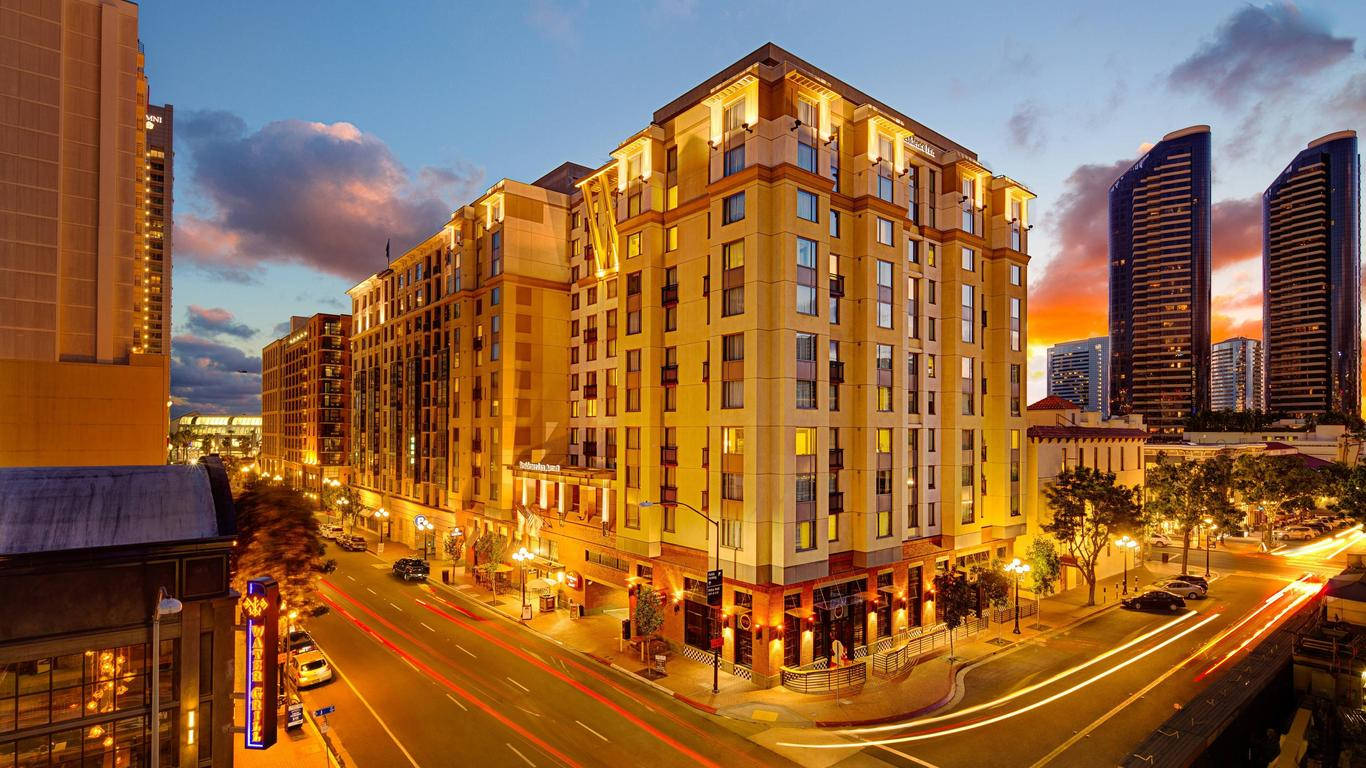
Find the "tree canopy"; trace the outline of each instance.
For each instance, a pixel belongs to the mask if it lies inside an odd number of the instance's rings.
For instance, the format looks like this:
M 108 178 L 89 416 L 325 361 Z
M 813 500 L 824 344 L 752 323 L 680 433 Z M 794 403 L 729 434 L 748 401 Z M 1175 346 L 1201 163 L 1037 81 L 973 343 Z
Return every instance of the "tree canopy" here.
M 1160 452 L 1156 463 L 1146 471 L 1145 514 L 1150 521 L 1161 521 L 1181 533 L 1183 547 L 1182 568 L 1187 571 L 1192 534 L 1201 527 L 1226 531 L 1241 527 L 1243 516 L 1231 500 L 1234 461 L 1227 453 L 1220 453 L 1203 460 L 1193 461 L 1174 460 Z
M 1068 549 L 1088 585 L 1088 605 L 1094 604 L 1096 580 L 1095 570 L 1099 557 L 1113 537 L 1127 533 L 1138 534 L 1144 526 L 1137 489 L 1117 484 L 1115 474 L 1088 467 L 1078 467 L 1062 471 L 1052 483 L 1044 488 L 1044 494 L 1053 517 L 1042 525 L 1043 530 L 1052 535 Z
M 1055 585 L 1061 574 L 1061 562 L 1054 540 L 1047 536 L 1035 536 L 1030 543 L 1025 560 L 1030 566 L 1030 589 L 1037 595 L 1051 595 L 1055 590 Z
M 246 580 L 263 576 L 273 576 L 279 585 L 281 598 L 288 607 L 306 610 L 317 605 L 315 593 L 324 548 L 312 507 L 300 493 L 285 486 L 262 480 L 250 481 L 235 501 L 237 520 L 237 542 L 233 552 L 233 587 L 244 594 Z
M 1261 453 L 1239 455 L 1233 462 L 1232 475 L 1232 487 L 1246 503 L 1256 508 L 1266 545 L 1271 545 L 1271 530 L 1275 516 L 1286 511 L 1306 511 L 1313 508 L 1323 485 L 1322 476 L 1307 467 L 1299 456 Z

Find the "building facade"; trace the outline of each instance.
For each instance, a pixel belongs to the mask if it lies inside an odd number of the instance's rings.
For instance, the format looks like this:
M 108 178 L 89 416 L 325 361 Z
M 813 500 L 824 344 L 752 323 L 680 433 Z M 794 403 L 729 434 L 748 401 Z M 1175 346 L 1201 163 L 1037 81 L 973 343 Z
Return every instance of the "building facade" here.
M 135 304 L 141 303 L 142 323 L 134 325 L 134 346 L 152 354 L 165 354 L 169 352 L 172 309 L 171 296 L 173 209 L 174 154 L 173 145 L 174 110 L 172 105 L 148 105 L 145 125 L 147 137 L 145 200 L 145 251 L 141 266 L 141 295 L 135 291 Z
M 237 458 L 251 458 L 257 456 L 261 446 L 262 420 L 261 415 L 245 414 L 203 414 L 193 411 L 182 415 L 172 422 L 168 460 L 172 463 L 193 463 L 203 456 L 215 454 Z
M 1047 394 L 1063 398 L 1079 405 L 1083 411 L 1100 413 L 1103 419 L 1109 419 L 1109 373 L 1110 357 L 1108 336 L 1065 342 L 1053 345 L 1047 350 Z
M 1288 165 L 1263 194 L 1264 306 L 1263 337 L 1266 347 L 1266 394 L 1270 410 L 1298 417 L 1327 412 L 1360 414 L 1361 302 L 1359 158 L 1355 131 L 1341 131 L 1315 140 Z
M 0 409 L 0 466 L 135 464 L 161 464 L 165 459 L 169 365 L 166 350 L 145 343 L 155 321 L 149 255 L 148 93 L 138 35 L 138 5 L 124 0 L 65 0 L 1 9 L 0 49 L 13 54 L 6 63 L 10 85 L 0 97 L 0 135 L 7 137 L 6 160 L 0 168 L 0 283 Z M 155 287 L 168 296 L 169 271 Z
M 0 468 L 0 502 L 7 524 L 0 529 L 0 602 L 0 766 L 146 766 L 155 741 L 162 766 L 232 766 L 233 759 L 235 606 L 237 596 L 230 586 L 229 563 L 236 521 L 223 465 L 213 458 L 193 466 Z M 162 616 L 154 636 L 153 613 L 162 589 L 181 604 L 178 612 Z M 155 680 L 160 695 L 155 719 L 149 693 Z
M 1261 411 L 1265 409 L 1262 345 L 1260 341 L 1243 337 L 1235 337 L 1213 344 L 1211 348 L 1211 386 L 1210 409 L 1214 411 Z
M 422 513 L 443 531 L 504 533 L 536 554 L 535 570 L 565 575 L 562 597 L 593 610 L 629 607 L 647 584 L 669 601 L 663 634 L 688 654 L 709 653 L 711 635 L 723 635 L 725 668 L 767 686 L 782 668 L 828 659 L 834 647 L 859 648 L 936 618 L 928 587 L 936 571 L 1005 556 L 1023 532 L 1024 386 L 1028 189 L 981 166 L 974 153 L 774 45 L 765 45 L 654 113 L 647 126 L 623 140 L 599 168 L 565 165 L 531 185 L 504 180 L 455 214 L 441 231 L 350 291 L 356 320 L 352 463 L 366 506 L 385 505 L 397 536 L 414 543 L 411 516 Z M 725 575 L 721 616 L 711 613 L 702 594 L 708 568 Z
M 279 475 L 300 490 L 319 493 L 324 480 L 345 480 L 349 473 L 350 428 L 349 417 L 351 402 L 349 381 L 351 373 L 351 315 L 317 313 L 310 317 L 291 317 L 289 333 L 266 346 L 262 352 L 262 400 L 260 466 L 265 473 Z
M 1209 376 L 1211 261 L 1210 200 L 1211 192 L 1210 127 L 1195 126 L 1167 134 L 1113 184 L 1109 192 L 1110 261 L 1109 318 L 1111 349 L 1111 414 L 1118 416 L 1139 413 L 1151 429 L 1177 431 L 1188 416 L 1209 408 Z

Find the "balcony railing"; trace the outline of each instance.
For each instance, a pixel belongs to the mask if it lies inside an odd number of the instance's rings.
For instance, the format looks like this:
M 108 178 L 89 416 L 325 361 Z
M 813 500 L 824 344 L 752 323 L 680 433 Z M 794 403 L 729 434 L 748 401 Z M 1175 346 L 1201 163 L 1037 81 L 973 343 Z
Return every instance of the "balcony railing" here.
M 845 283 L 844 276 L 840 275 L 829 275 L 829 292 L 832 297 L 843 297 L 845 294 Z
M 595 327 L 583 329 L 583 339 L 584 343 L 595 343 L 598 339 L 598 329 Z
M 831 360 L 829 364 L 829 376 L 831 385 L 845 382 L 844 371 L 844 362 Z
M 842 469 L 844 466 L 844 453 L 842 448 L 831 448 L 829 451 L 829 469 Z
M 661 446 L 660 451 L 660 464 L 664 466 L 678 466 L 678 450 L 676 446 Z
M 666 386 L 678 385 L 678 366 L 674 364 L 672 365 L 665 365 L 661 366 L 661 385 Z
M 666 285 L 661 288 L 661 305 L 665 307 L 673 306 L 677 304 L 679 300 L 679 286 L 675 284 L 673 285 Z
M 583 397 L 586 399 L 597 399 L 598 395 L 598 388 L 596 384 L 585 384 L 583 387 Z
M 844 512 L 844 495 L 842 491 L 833 491 L 829 493 L 829 514 L 836 514 Z

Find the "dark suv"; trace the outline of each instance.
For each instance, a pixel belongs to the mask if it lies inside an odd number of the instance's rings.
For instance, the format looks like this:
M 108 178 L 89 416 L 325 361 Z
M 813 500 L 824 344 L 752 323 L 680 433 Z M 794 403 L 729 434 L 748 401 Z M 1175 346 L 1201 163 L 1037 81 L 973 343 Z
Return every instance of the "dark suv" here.
M 406 581 L 415 579 L 426 580 L 430 571 L 429 565 L 420 558 L 405 557 L 395 561 L 392 567 L 393 573 Z

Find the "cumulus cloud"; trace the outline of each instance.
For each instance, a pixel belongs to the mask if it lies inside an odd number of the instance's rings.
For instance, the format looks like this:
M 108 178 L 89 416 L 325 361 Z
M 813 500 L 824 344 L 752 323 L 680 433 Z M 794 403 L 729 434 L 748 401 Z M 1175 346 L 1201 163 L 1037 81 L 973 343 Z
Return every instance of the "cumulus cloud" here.
M 1254 96 L 1258 98 L 1287 92 L 1302 85 L 1305 79 L 1316 75 L 1348 58 L 1353 52 L 1355 38 L 1334 36 L 1327 25 L 1290 3 L 1273 3 L 1261 7 L 1247 6 L 1230 16 L 1198 50 L 1171 70 L 1166 80 L 1173 89 L 1190 89 L 1225 106 L 1236 106 Z
M 265 263 L 298 263 L 351 280 L 366 276 L 380 267 L 385 241 L 392 239 L 397 249 L 419 241 L 446 221 L 452 204 L 476 193 L 482 173 L 470 168 L 423 168 L 411 174 L 380 139 L 344 121 L 329 124 L 294 120 L 276 121 L 252 132 L 238 116 L 224 112 L 197 112 L 180 119 L 177 129 L 190 157 L 192 187 L 207 202 L 208 212 L 178 215 L 176 223 L 177 258 L 232 280 Z
M 1032 101 L 1026 101 L 1017 105 L 1007 123 L 1007 127 L 1012 141 L 1016 147 L 1033 152 L 1037 152 L 1042 149 L 1045 137 L 1042 124 L 1043 116 L 1043 111 L 1037 103 Z
M 248 355 L 241 350 L 212 340 L 184 333 L 172 338 L 171 361 L 171 389 L 173 398 L 178 408 L 218 413 L 233 412 L 255 413 L 260 411 L 261 357 Z
M 190 332 L 210 336 L 230 336 L 242 339 L 248 339 L 256 335 L 257 330 L 243 323 L 237 321 L 233 313 L 223 308 L 207 308 L 192 304 L 187 307 L 186 327 Z

